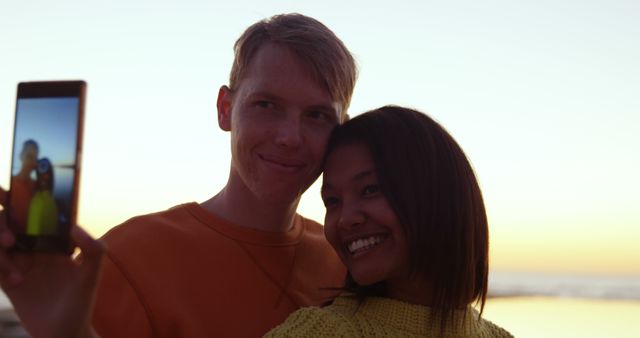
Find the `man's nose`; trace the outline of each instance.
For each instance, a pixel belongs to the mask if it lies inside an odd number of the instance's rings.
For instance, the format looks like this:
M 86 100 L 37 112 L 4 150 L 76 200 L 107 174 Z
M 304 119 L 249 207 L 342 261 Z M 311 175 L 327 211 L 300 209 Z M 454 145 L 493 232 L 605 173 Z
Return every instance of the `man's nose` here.
M 302 128 L 300 119 L 295 117 L 288 117 L 280 122 L 277 127 L 275 142 L 279 146 L 292 148 L 296 148 L 301 144 L 302 140 Z

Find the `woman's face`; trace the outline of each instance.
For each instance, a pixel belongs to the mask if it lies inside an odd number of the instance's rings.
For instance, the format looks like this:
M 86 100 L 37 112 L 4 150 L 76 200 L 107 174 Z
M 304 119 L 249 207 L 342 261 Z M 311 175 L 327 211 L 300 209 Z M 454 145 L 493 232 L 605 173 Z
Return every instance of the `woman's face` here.
M 325 223 L 325 235 L 350 272 L 354 280 L 360 285 L 369 285 L 386 280 L 388 288 L 397 282 L 401 284 L 409 278 L 409 249 L 405 234 L 395 214 L 380 189 L 373 161 L 368 148 L 361 144 L 352 144 L 338 147 L 329 154 L 324 170 L 322 196 L 326 208 Z
M 40 173 L 37 177 L 37 183 L 40 191 L 41 190 L 52 190 L 52 176 L 51 172 L 46 172 L 44 173 Z

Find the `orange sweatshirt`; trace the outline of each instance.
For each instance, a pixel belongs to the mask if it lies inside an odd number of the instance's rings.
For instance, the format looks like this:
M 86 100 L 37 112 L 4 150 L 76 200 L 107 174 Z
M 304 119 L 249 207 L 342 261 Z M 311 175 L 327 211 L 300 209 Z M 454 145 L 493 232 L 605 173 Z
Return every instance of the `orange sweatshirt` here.
M 110 231 L 103 238 L 108 248 L 97 296 L 94 325 L 102 338 L 119 337 L 259 337 L 285 320 L 290 313 L 303 306 L 320 305 L 336 295 L 335 291 L 326 289 L 342 286 L 346 272 L 339 259 L 325 239 L 321 225 L 297 215 L 293 229 L 283 234 L 263 232 L 234 225 L 209 213 L 196 203 L 189 203 L 163 212 L 134 218 Z
M 13 229 L 15 232 L 24 233 L 26 229 L 28 209 L 32 198 L 36 189 L 36 185 L 34 181 L 29 178 L 26 179 L 19 176 L 13 176 L 11 179 L 11 195 L 10 199 L 11 217 L 12 218 L 10 222 L 15 228 Z

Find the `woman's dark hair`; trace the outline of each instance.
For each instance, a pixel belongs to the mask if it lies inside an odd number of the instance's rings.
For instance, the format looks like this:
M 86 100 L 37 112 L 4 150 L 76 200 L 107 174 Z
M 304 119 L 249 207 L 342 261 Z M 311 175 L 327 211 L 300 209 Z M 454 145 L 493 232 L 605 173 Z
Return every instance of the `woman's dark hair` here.
M 328 144 L 327 155 L 340 146 L 352 144 L 362 144 L 368 148 L 372 156 L 381 190 L 401 223 L 409 244 L 410 265 L 414 275 L 424 277 L 429 281 L 433 297 L 431 305 L 439 316 L 443 329 L 453 318 L 456 310 L 475 302 L 480 305 L 481 314 L 486 300 L 488 269 L 488 229 L 486 213 L 480 189 L 473 170 L 462 149 L 443 127 L 426 115 L 411 109 L 395 106 L 386 106 L 365 113 L 354 118 L 334 130 Z M 358 285 L 348 274 L 345 289 L 356 294 L 360 301 L 369 296 L 386 296 L 384 282 L 367 286 Z
M 38 185 L 37 190 L 39 191 L 44 190 L 48 191 L 52 191 L 54 186 L 54 170 L 52 165 L 49 159 L 45 157 L 37 161 L 37 165 L 36 172 Z

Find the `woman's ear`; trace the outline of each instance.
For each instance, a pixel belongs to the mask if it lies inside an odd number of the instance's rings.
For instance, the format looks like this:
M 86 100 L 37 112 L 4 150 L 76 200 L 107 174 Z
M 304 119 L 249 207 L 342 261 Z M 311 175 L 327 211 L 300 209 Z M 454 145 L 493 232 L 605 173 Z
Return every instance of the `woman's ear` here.
M 231 114 L 232 102 L 233 94 L 230 88 L 226 86 L 221 86 L 219 90 L 217 101 L 218 121 L 219 126 L 222 130 L 227 131 L 231 131 Z

